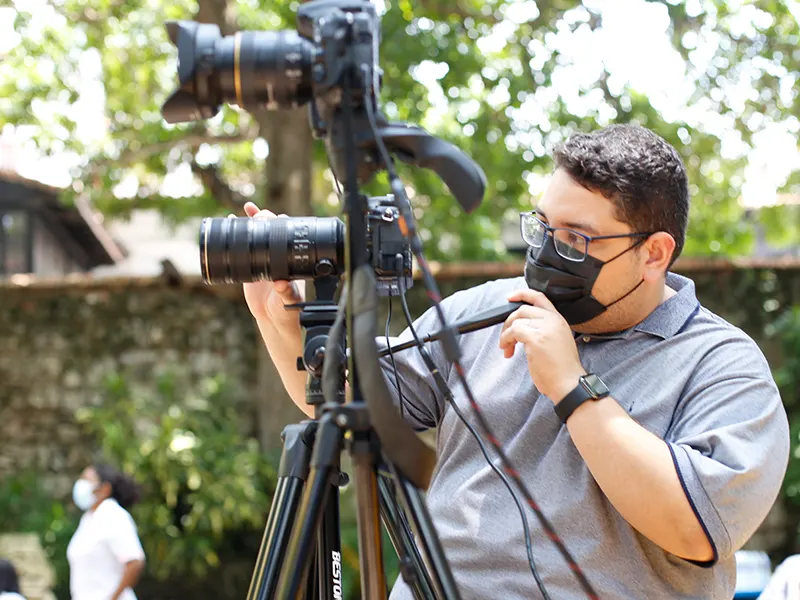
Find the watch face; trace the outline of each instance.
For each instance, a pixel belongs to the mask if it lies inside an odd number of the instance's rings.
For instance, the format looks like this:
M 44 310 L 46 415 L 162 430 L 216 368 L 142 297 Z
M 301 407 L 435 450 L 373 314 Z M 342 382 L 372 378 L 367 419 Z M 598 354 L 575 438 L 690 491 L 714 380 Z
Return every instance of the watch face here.
M 609 390 L 602 380 L 595 374 L 588 374 L 583 378 L 586 386 L 591 394 L 596 397 L 602 397 L 609 394 Z

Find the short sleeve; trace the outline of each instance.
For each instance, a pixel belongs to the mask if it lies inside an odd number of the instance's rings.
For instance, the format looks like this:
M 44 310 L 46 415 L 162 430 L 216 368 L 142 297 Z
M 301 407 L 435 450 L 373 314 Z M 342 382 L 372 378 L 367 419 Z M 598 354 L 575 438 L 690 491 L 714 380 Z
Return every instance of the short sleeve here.
M 145 554 L 139 539 L 135 523 L 130 514 L 121 507 L 115 506 L 113 511 L 109 510 L 104 515 L 103 524 L 106 528 L 107 534 L 106 541 L 113 555 L 123 564 L 134 560 L 145 560 Z
M 714 551 L 714 560 L 701 566 L 712 566 L 718 559 L 728 557 L 743 546 L 764 519 L 778 495 L 787 466 L 790 446 L 788 422 L 779 394 L 766 361 L 754 342 L 742 336 L 717 344 L 699 362 L 688 382 L 666 437 L 680 479 L 688 499 L 707 535 Z
M 389 388 L 397 405 L 400 401 L 398 386 L 403 399 L 402 408 L 405 420 L 415 429 L 419 431 L 437 427 L 442 417 L 444 400 L 417 347 L 413 347 L 382 358 L 381 363 Z M 439 322 L 434 309 L 430 309 L 414 322 L 414 329 L 420 339 L 439 330 Z M 439 343 L 428 343 L 426 348 L 436 367 L 446 380 L 449 369 Z M 389 345 L 394 346 L 414 339 L 408 327 L 399 336 L 389 338 Z M 386 349 L 387 343 L 386 337 L 380 337 L 377 341 L 379 349 Z

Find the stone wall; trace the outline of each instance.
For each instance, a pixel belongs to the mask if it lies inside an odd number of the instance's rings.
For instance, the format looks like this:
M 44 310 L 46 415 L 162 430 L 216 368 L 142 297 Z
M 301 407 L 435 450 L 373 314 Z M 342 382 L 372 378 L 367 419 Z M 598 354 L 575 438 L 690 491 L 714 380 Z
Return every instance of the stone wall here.
M 0 288 L 0 440 L 0 476 L 32 469 L 42 474 L 47 488 L 58 496 L 68 495 L 73 477 L 92 459 L 92 445 L 83 435 L 75 419 L 76 409 L 99 402 L 104 392 L 104 379 L 111 374 L 122 374 L 133 388 L 148 388 L 160 372 L 173 371 L 189 393 L 201 376 L 226 373 L 236 382 L 243 397 L 252 398 L 257 380 L 257 334 L 244 304 L 200 286 L 173 287 L 156 280 L 143 284 L 75 286 L 67 284 L 29 288 Z
M 36 534 L 2 534 L 0 538 L 0 556 L 10 561 L 14 566 L 18 576 L 21 594 L 28 600 L 56 600 L 52 590 L 55 580 L 54 572 L 49 563 L 48 558 Z

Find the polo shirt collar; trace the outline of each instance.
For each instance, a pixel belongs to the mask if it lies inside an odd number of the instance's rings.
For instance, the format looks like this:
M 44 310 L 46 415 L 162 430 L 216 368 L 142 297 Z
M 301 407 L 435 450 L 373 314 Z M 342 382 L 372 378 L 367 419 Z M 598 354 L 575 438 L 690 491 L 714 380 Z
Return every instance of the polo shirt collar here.
M 666 339 L 673 337 L 691 320 L 701 307 L 695 295 L 695 286 L 691 279 L 672 273 L 667 273 L 666 284 L 678 293 L 659 305 L 640 323 L 626 330 L 605 334 L 593 334 L 589 337 L 598 340 L 626 339 L 636 332 L 640 332 Z M 575 338 L 585 335 L 576 331 Z
M 672 273 L 667 273 L 666 284 L 677 292 L 674 296 L 659 305 L 641 322 L 632 329 L 636 331 L 646 333 L 666 339 L 670 338 L 677 334 L 699 310 L 700 306 L 695 294 L 695 285 L 691 279 Z

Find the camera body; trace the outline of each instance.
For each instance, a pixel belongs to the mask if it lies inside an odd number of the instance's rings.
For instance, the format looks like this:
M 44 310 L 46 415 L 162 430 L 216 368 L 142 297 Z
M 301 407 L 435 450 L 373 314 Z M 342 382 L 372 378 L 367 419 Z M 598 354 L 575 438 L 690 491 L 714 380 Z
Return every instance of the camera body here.
M 399 225 L 400 214 L 394 203 L 394 197 L 388 196 L 369 198 L 368 227 L 368 249 L 370 262 L 376 275 L 379 296 L 398 296 L 413 286 L 412 270 L 412 255 L 407 238 L 403 234 Z
M 280 217 L 272 219 L 230 218 L 207 218 L 202 221 L 200 232 L 200 255 L 202 276 L 207 283 L 234 283 L 270 280 L 314 279 L 331 276 L 339 277 L 345 272 L 344 249 L 346 232 L 344 223 L 336 217 Z M 399 211 L 394 205 L 394 198 L 390 196 L 368 198 L 368 209 L 365 215 L 369 261 L 375 271 L 379 294 L 383 296 L 398 295 L 412 286 L 412 263 L 410 247 L 399 226 Z

